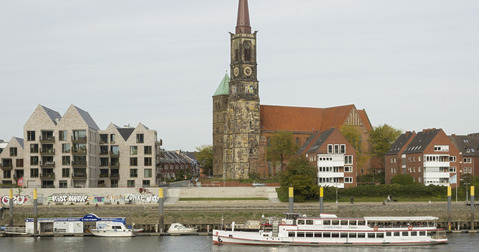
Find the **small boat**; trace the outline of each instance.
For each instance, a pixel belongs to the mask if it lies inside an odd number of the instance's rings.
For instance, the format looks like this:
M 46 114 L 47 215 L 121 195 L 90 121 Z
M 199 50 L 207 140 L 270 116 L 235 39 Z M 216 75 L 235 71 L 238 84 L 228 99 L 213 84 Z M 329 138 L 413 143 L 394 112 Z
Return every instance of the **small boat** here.
M 280 221 L 274 221 L 271 226 L 263 225 L 262 229 L 248 232 L 241 230 L 235 230 L 234 221 L 231 226 L 231 230 L 213 230 L 212 240 L 214 244 L 235 244 L 258 245 L 282 245 L 331 246 L 335 245 L 340 246 L 376 245 L 383 246 L 414 245 L 424 245 L 443 244 L 448 242 L 444 228 L 439 230 L 436 226 L 437 217 L 428 216 L 418 217 L 413 216 L 403 217 L 374 217 L 352 218 L 339 218 L 333 214 L 321 214 L 320 217 L 308 217 L 295 213 L 289 213 Z
M 97 228 L 93 229 L 90 229 L 90 231 L 94 236 L 105 237 L 131 237 L 135 236 L 135 230 L 126 228 L 124 224 L 121 222 L 114 222 L 104 225 L 97 225 Z
M 198 231 L 197 228 L 186 227 L 183 225 L 179 223 L 172 223 L 170 227 L 167 232 L 171 234 L 181 234 L 194 233 Z

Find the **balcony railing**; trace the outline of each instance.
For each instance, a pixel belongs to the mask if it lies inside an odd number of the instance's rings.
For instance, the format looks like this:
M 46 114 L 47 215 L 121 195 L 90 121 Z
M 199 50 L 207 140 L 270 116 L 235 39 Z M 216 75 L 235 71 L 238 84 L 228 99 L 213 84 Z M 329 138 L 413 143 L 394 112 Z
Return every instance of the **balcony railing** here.
M 11 163 L 7 164 L 9 163 L 3 164 L 2 162 L 1 167 L 1 169 L 6 170 L 11 170 L 13 168 L 13 164 Z
M 49 172 L 51 173 L 41 173 L 40 175 L 40 179 L 45 180 L 54 180 L 55 178 L 55 173 L 53 172 Z
M 41 148 L 40 151 L 40 155 L 55 155 L 55 149 L 53 148 L 45 149 Z
M 87 142 L 87 138 L 86 136 L 80 137 L 73 137 L 72 135 L 71 139 L 73 143 L 85 143 Z
M 119 168 L 119 162 L 115 162 L 117 163 L 111 163 L 110 166 L 112 168 Z
M 40 142 L 43 143 L 54 143 L 55 141 L 55 137 L 53 136 L 40 136 Z
M 113 180 L 118 180 L 120 178 L 120 174 L 118 173 L 111 173 L 110 178 Z
M 73 155 L 85 155 L 87 154 L 87 150 L 85 149 L 73 149 L 72 152 Z
M 81 179 L 83 180 L 87 178 L 87 174 L 85 173 L 73 173 L 72 176 L 73 179 Z
M 42 185 L 42 188 L 55 188 L 55 186 L 53 185 Z
M 107 173 L 100 173 L 100 178 L 108 178 L 109 176 L 109 174 Z
M 102 151 L 101 150 L 100 155 L 107 155 L 110 153 L 107 151 Z
M 85 167 L 87 166 L 87 162 L 85 161 L 73 161 L 72 166 L 77 168 L 81 167 Z
M 113 158 L 118 157 L 120 156 L 119 152 L 115 153 L 114 152 L 110 152 L 110 157 L 115 157 Z
M 40 162 L 40 167 L 45 168 L 54 168 L 55 166 L 55 162 L 53 161 L 49 161 L 51 162 Z

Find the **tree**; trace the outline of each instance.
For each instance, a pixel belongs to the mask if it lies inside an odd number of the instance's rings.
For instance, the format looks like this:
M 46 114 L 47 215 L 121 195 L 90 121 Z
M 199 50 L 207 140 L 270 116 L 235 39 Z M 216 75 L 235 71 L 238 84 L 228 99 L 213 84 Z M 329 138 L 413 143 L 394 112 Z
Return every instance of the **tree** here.
M 395 176 L 391 179 L 391 184 L 408 185 L 410 185 L 414 183 L 413 177 L 411 175 L 405 174 L 399 174 Z
M 317 176 L 317 168 L 309 162 L 307 158 L 303 156 L 297 156 L 289 161 L 285 170 L 280 173 L 280 180 L 281 190 L 286 193 L 291 185 L 294 189 L 294 199 L 298 202 L 302 202 L 309 199 L 313 199 L 317 198 L 318 193 Z
M 270 161 L 274 163 L 279 162 L 280 164 L 280 171 L 283 168 L 285 161 L 295 156 L 296 153 L 299 147 L 295 142 L 293 136 L 292 132 L 277 132 L 269 139 L 267 148 L 266 149 L 267 157 L 267 161 Z
M 197 152 L 196 157 L 200 164 L 203 169 L 203 174 L 210 176 L 212 175 L 213 161 L 213 146 L 211 145 L 203 145 L 199 147 L 196 147 Z
M 374 127 L 369 136 L 369 142 L 371 145 L 373 155 L 381 159 L 384 168 L 384 161 L 385 155 L 389 150 L 394 143 L 401 134 L 401 130 L 396 129 L 386 124 L 380 126 Z
M 357 167 L 363 167 L 364 163 L 365 163 L 366 159 L 365 155 L 363 155 L 362 141 L 361 130 L 358 126 L 350 125 L 344 125 L 339 129 L 341 133 L 346 139 L 354 148 L 356 151 L 356 159 Z

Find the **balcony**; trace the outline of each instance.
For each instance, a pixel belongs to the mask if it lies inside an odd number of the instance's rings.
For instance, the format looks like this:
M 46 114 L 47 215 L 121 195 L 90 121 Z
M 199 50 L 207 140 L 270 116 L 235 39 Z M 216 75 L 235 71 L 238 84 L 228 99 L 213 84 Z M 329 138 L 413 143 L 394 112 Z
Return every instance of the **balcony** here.
M 118 173 L 111 173 L 110 178 L 113 180 L 119 180 L 120 176 L 120 174 Z
M 110 152 L 110 157 L 115 158 L 119 158 L 120 155 L 119 152 L 114 153 L 116 152 Z
M 71 141 L 74 143 L 87 143 L 87 138 L 86 136 L 82 136 L 74 137 L 72 135 Z
M 54 148 L 50 148 L 46 149 L 41 148 L 40 151 L 40 155 L 48 156 L 52 156 L 55 155 L 55 150 Z
M 80 180 L 86 180 L 87 178 L 87 174 L 85 173 L 73 173 L 72 176 L 73 179 Z
M 55 163 L 54 161 L 50 161 L 48 162 L 40 162 L 40 167 L 43 168 L 55 168 Z
M 72 166 L 75 168 L 82 168 L 87 166 L 87 161 L 85 160 L 79 161 L 75 161 L 75 159 L 72 163 Z
M 13 166 L 13 164 L 11 163 L 2 163 L 1 165 L 1 169 L 6 170 L 12 170 Z
M 55 178 L 55 173 L 53 172 L 49 172 L 51 173 L 41 173 L 40 175 L 40 179 L 43 180 L 54 180 Z
M 55 141 L 55 137 L 52 135 L 44 135 L 39 137 L 41 138 L 39 139 L 41 143 L 54 143 Z
M 119 168 L 120 164 L 119 166 L 119 162 L 114 162 L 116 163 L 111 163 L 110 166 L 110 168 Z
M 85 155 L 87 154 L 87 150 L 85 149 L 73 149 L 72 152 L 73 155 Z
M 109 178 L 109 174 L 107 173 L 100 173 L 99 177 L 102 178 Z

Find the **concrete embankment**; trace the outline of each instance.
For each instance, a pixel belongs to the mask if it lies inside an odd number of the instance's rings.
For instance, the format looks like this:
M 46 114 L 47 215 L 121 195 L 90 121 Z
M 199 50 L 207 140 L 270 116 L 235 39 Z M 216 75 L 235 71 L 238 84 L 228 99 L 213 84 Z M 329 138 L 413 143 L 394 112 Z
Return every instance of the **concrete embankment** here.
M 251 219 L 260 219 L 262 215 L 267 216 L 276 216 L 281 217 L 288 209 L 288 203 L 272 203 L 266 200 L 262 201 L 196 201 L 186 202 L 180 201 L 165 205 L 165 225 L 175 222 L 198 226 L 205 230 L 209 225 L 210 229 L 220 227 L 222 223 L 229 224 L 233 221 L 237 223 L 243 223 Z M 159 219 L 158 204 L 107 205 L 77 205 L 44 205 L 39 207 L 39 218 L 54 217 L 81 217 L 88 213 L 94 213 L 101 217 L 126 217 L 129 224 L 135 223 L 135 227 L 141 227 L 148 231 L 154 232 Z M 446 228 L 448 216 L 446 202 L 397 202 L 384 205 L 380 203 L 363 203 L 359 202 L 354 204 L 346 203 L 325 203 L 324 212 L 335 214 L 346 217 L 383 216 L 436 216 L 440 218 L 439 222 L 441 227 Z M 452 203 L 452 229 L 469 229 L 470 213 L 470 207 L 463 202 Z M 24 226 L 24 218 L 33 217 L 33 207 L 28 205 L 14 207 L 14 226 Z M 318 203 L 294 203 L 294 211 L 313 216 L 318 216 L 319 212 Z M 0 226 L 9 223 L 8 209 L 0 221 Z M 479 210 L 476 206 L 475 215 L 475 228 L 479 228 Z

